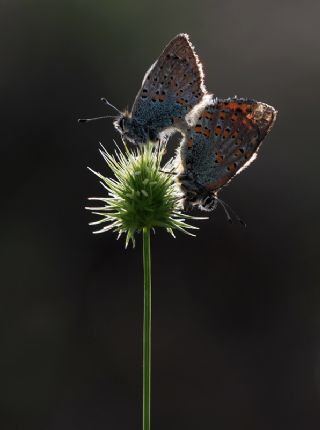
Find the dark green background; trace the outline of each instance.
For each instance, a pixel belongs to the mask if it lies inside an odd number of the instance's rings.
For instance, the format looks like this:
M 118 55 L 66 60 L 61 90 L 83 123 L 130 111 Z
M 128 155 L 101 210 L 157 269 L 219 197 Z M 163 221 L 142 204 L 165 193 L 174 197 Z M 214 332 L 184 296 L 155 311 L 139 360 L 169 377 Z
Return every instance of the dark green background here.
M 141 239 L 134 250 L 123 250 L 123 242 L 110 233 L 94 237 L 88 224 L 94 218 L 83 209 L 88 196 L 103 195 L 103 190 L 86 166 L 106 173 L 104 162 L 98 152 L 98 140 L 111 150 L 120 139 L 109 120 L 78 126 L 76 118 L 111 113 L 98 100 L 104 95 L 120 108 L 131 105 L 145 72 L 169 40 L 179 32 L 188 32 L 204 64 L 207 88 L 220 97 L 243 96 L 266 102 L 280 110 L 277 121 L 261 150 L 257 161 L 220 194 L 247 221 L 247 229 L 227 223 L 221 207 L 203 223 L 196 239 L 178 234 L 176 241 L 160 230 L 153 239 L 153 353 L 152 430 L 203 429 L 236 430 L 315 430 L 320 428 L 319 210 L 319 153 L 320 2 L 310 0 L 230 1 L 99 1 L 95 0 L 33 1 L 0 1 L 1 187 L 0 390 L 1 396 L 1 430 L 141 430 L 142 288 Z

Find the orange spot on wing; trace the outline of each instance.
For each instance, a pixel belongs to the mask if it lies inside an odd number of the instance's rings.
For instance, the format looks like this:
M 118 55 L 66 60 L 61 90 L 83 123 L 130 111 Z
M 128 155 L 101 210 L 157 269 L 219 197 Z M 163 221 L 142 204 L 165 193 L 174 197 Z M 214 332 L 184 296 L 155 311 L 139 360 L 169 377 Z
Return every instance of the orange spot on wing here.
M 184 100 L 186 99 L 180 98 L 179 98 L 176 100 L 178 104 L 182 105 L 186 105 L 188 103 Z
M 248 118 L 247 120 L 246 118 L 242 120 L 242 124 L 248 129 L 250 129 L 248 130 L 252 129 L 252 126 L 248 120 Z
M 223 135 L 225 138 L 229 136 L 230 132 L 231 131 L 226 129 L 223 131 Z
M 250 114 L 251 110 L 251 105 L 243 103 L 239 103 L 235 101 L 228 102 L 230 103 L 225 104 L 225 107 L 233 111 L 239 110 L 243 113 L 246 114 Z
M 232 163 L 228 165 L 227 168 L 230 173 L 234 173 L 235 172 L 237 168 L 237 164 L 236 163 Z
M 201 115 L 202 118 L 210 119 L 210 120 L 214 118 L 212 117 L 214 117 L 212 113 L 207 111 L 204 111 Z
M 234 102 L 229 102 L 226 106 L 228 109 L 236 111 L 235 110 L 238 108 L 240 108 L 242 111 L 241 107 L 242 106 L 238 104 L 240 103 Z
M 165 95 L 156 95 L 153 97 L 152 98 L 153 101 L 158 101 L 163 102 L 165 99 L 166 98 Z
M 202 127 L 198 125 L 194 127 L 194 131 L 199 134 L 201 134 L 207 137 L 211 136 L 210 135 L 210 130 L 207 128 Z
M 214 155 L 216 155 L 215 161 L 220 164 L 223 160 L 224 157 L 223 156 L 221 152 L 218 152 Z

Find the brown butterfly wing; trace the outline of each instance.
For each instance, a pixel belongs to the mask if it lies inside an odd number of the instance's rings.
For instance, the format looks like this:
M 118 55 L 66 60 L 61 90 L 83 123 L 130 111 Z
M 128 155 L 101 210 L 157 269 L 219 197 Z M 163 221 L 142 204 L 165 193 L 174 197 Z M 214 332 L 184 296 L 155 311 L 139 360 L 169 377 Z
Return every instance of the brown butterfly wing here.
M 273 126 L 276 116 L 276 112 L 274 108 L 266 104 L 248 99 L 231 98 L 224 100 L 218 100 L 205 108 L 198 119 L 197 124 L 189 130 L 186 141 L 185 165 L 187 170 L 191 172 L 197 184 L 211 191 L 215 192 L 230 181 L 234 176 L 250 164 L 255 158 L 261 143 Z
M 204 77 L 201 64 L 187 34 L 179 34 L 168 44 L 158 59 L 151 67 L 146 74 L 142 83 L 142 86 L 136 97 L 132 110 L 131 117 L 136 119 L 138 123 L 152 127 L 159 130 L 174 126 L 179 128 L 179 124 L 183 123 L 186 115 L 202 98 L 207 92 L 203 81 Z

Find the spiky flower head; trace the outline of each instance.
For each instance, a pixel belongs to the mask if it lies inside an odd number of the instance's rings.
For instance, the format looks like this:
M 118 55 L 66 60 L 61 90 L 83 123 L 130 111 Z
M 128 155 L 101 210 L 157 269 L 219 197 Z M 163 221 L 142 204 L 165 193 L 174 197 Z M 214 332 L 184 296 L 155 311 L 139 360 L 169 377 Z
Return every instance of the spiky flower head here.
M 122 151 L 118 146 L 115 155 L 109 154 L 103 146 L 100 151 L 107 165 L 113 173 L 115 178 L 109 178 L 91 169 L 94 174 L 100 178 L 100 182 L 107 192 L 107 196 L 91 198 L 88 200 L 97 200 L 103 203 L 103 206 L 85 208 L 102 217 L 97 221 L 91 222 L 90 225 L 107 224 L 93 233 L 101 233 L 111 230 L 118 233 L 118 239 L 122 234 L 126 234 L 126 248 L 130 240 L 135 246 L 135 234 L 139 232 L 144 228 L 153 229 L 157 227 L 165 228 L 168 232 L 174 236 L 174 230 L 178 230 L 187 234 L 192 235 L 188 230 L 197 228 L 187 223 L 185 219 L 201 219 L 181 213 L 181 197 L 172 174 L 161 169 L 160 164 L 164 151 L 149 144 L 140 148 L 129 150 L 126 145 Z

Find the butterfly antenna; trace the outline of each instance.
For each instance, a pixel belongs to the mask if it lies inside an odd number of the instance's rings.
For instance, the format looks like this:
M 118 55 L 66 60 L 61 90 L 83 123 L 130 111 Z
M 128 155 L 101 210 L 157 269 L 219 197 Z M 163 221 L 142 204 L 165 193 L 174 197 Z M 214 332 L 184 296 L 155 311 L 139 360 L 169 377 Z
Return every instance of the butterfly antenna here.
M 102 97 L 100 100 L 107 105 L 111 107 L 121 115 L 122 115 L 122 112 L 107 100 L 106 98 Z
M 103 116 L 99 117 L 91 118 L 86 118 L 78 119 L 78 122 L 81 123 L 86 123 L 92 121 L 103 119 L 110 118 L 117 118 L 114 116 Z
M 231 223 L 233 222 L 229 212 L 228 211 L 226 206 L 224 202 L 218 198 L 216 197 L 217 202 L 221 205 L 227 217 L 228 222 Z
M 220 199 L 216 197 L 217 201 L 220 203 L 224 210 L 227 215 L 228 220 L 231 224 L 232 223 L 232 219 L 227 209 L 228 208 L 234 216 L 239 223 L 246 227 L 246 225 L 245 223 L 232 208 L 232 207 L 225 202 Z

